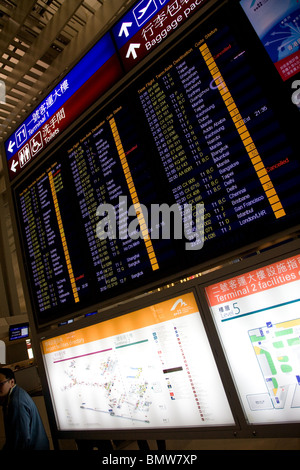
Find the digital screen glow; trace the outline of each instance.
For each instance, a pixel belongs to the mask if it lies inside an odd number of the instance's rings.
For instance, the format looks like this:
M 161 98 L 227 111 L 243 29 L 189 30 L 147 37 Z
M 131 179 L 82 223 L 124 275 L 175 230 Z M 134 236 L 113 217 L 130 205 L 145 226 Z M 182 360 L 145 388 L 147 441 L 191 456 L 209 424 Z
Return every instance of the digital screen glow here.
M 41 344 L 58 430 L 117 430 L 161 428 L 227 426 L 235 424 L 207 338 L 197 306 L 194 295 L 189 293 L 101 323 L 45 340 Z
M 264 85 L 234 28 L 230 26 L 230 11 L 224 10 L 196 29 L 161 60 L 116 97 L 110 105 L 97 112 L 79 128 L 34 172 L 20 182 L 15 191 L 17 209 L 35 319 L 40 325 L 125 294 L 171 275 L 173 279 L 181 272 L 253 243 L 299 224 L 299 200 L 300 168 L 293 127 L 296 123 L 289 121 L 290 114 L 280 109 L 280 116 L 271 96 L 265 93 Z M 150 213 L 154 205 L 190 204 L 193 208 L 199 203 L 204 204 L 204 225 L 200 234 L 204 243 L 201 249 L 186 250 L 186 238 L 165 237 L 151 238 L 151 219 L 147 225 L 142 206 Z M 97 227 L 100 220 L 97 210 L 100 204 L 111 204 L 116 211 L 119 234 L 132 204 L 139 217 L 139 236 L 101 240 L 97 237 Z
M 10 325 L 9 328 L 9 340 L 11 341 L 20 339 L 25 338 L 29 336 L 29 323 L 23 323 L 21 324 Z
M 289 258 L 228 279 L 223 280 L 206 288 L 206 293 L 213 318 L 221 340 L 247 419 L 250 424 L 295 423 L 300 422 L 300 319 L 299 314 L 300 256 L 297 254 Z
M 300 72 L 300 6 L 298 0 L 267 0 L 263 1 L 257 0 L 241 0 L 240 3 L 276 68 L 284 81 L 292 77 Z

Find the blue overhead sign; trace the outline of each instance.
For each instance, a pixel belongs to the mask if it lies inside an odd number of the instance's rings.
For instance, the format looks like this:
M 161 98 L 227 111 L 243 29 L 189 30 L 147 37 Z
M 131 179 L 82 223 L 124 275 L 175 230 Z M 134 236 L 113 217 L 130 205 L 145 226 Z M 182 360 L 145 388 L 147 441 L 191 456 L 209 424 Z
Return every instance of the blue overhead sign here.
M 119 49 L 131 39 L 148 21 L 162 9 L 165 4 L 170 3 L 170 0 L 142 0 L 137 3 L 130 11 L 125 14 L 121 21 L 116 24 L 112 29 L 116 43 Z
M 9 163 L 9 169 L 11 178 L 15 176 L 33 157 L 53 139 L 58 132 L 59 125 L 63 121 L 69 124 L 78 116 L 74 104 L 75 95 L 79 101 L 78 112 L 83 110 L 82 99 L 78 94 L 82 88 L 105 64 L 110 63 L 109 73 L 106 66 L 106 71 L 111 79 L 111 85 L 114 81 L 114 75 L 119 77 L 122 68 L 116 64 L 116 60 L 109 61 L 114 57 L 116 58 L 116 51 L 110 33 L 106 33 L 95 45 L 70 71 L 62 80 L 34 110 L 12 135 L 6 140 L 5 145 L 6 157 Z M 98 83 L 93 83 L 94 88 L 98 86 L 101 91 L 101 77 Z M 64 105 L 66 105 L 72 100 L 72 108 Z M 41 127 L 44 132 L 38 132 Z M 69 111 L 68 115 L 66 115 L 67 108 Z

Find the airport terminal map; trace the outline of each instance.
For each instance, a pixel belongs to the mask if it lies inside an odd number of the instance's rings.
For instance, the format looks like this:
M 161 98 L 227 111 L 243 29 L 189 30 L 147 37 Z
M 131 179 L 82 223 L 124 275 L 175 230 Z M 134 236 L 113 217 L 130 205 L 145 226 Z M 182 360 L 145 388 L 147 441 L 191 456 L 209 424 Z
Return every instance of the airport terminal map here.
M 296 255 L 236 276 L 211 285 L 206 288 L 207 297 L 229 366 L 233 375 L 246 417 L 250 424 L 292 423 L 299 422 L 300 416 L 300 320 L 299 316 L 300 298 L 300 255 Z
M 46 369 L 58 426 L 59 430 L 98 429 L 116 429 L 230 425 L 234 422 L 226 396 L 205 332 L 193 294 L 185 295 L 70 333 L 43 341 L 42 345 Z
M 268 393 L 261 395 L 252 395 L 247 397 L 250 405 L 251 409 L 256 410 L 267 408 L 283 409 L 287 406 L 294 408 L 300 407 L 300 319 L 298 319 L 276 324 L 269 322 L 263 327 L 249 331 L 249 336 L 267 387 Z

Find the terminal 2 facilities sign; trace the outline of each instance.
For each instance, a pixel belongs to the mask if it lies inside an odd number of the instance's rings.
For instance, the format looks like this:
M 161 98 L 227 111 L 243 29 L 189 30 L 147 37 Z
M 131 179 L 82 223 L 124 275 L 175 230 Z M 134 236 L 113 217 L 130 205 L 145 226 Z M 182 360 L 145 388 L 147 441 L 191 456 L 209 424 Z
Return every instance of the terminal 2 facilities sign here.
M 299 314 L 300 256 L 296 255 L 278 262 L 221 281 L 206 288 L 207 299 L 236 384 L 247 419 L 250 424 L 263 424 L 296 423 L 300 420 L 300 321 Z

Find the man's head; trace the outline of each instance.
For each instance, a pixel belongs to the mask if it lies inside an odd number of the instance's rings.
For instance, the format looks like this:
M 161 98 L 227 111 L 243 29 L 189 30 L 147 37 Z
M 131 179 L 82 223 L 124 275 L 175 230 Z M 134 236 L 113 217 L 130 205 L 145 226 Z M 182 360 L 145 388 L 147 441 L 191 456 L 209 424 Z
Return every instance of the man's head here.
M 15 384 L 15 378 L 14 373 L 11 369 L 7 368 L 0 368 L 0 402 L 6 401 L 5 400 L 9 393 L 11 389 Z

